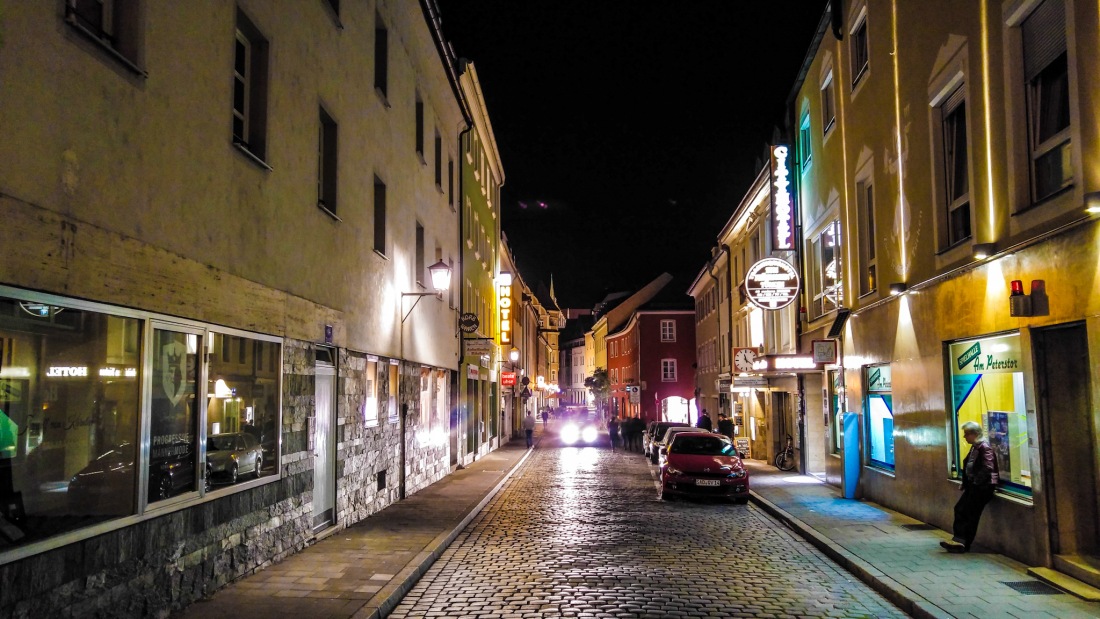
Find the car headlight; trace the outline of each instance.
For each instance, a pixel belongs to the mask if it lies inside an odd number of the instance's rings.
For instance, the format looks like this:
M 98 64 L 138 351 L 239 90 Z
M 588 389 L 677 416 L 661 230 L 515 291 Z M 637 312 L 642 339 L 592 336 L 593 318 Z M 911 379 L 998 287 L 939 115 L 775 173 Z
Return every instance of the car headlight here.
M 580 438 L 580 431 L 576 425 L 572 424 L 568 424 L 562 428 L 559 436 L 562 442 L 569 445 L 576 443 Z
M 582 432 L 581 437 L 585 443 L 595 443 L 598 437 L 598 433 L 596 428 L 592 426 L 586 426 Z
M 746 476 L 746 472 L 743 468 L 739 470 L 734 470 L 729 473 L 728 477 L 735 478 L 741 478 Z
M 677 476 L 683 475 L 682 471 L 671 466 L 667 466 L 666 469 L 667 474 Z

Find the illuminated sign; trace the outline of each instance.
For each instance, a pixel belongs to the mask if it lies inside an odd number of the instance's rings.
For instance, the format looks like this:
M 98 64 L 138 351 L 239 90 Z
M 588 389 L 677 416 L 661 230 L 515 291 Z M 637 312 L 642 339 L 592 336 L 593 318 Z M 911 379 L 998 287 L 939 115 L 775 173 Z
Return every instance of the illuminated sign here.
M 512 278 L 511 274 L 502 272 L 498 277 L 498 301 L 500 316 L 500 345 L 512 344 Z
M 772 193 L 772 228 L 773 250 L 794 250 L 794 210 L 792 197 L 790 193 L 789 170 L 787 163 L 789 152 L 788 146 L 782 145 L 772 146 L 771 153 Z
M 501 386 L 516 386 L 516 372 L 512 371 L 506 371 L 501 373 Z
M 800 286 L 800 279 L 796 270 L 790 263 L 778 258 L 765 258 L 752 265 L 746 274 L 744 285 L 746 294 L 750 302 L 757 307 L 766 310 L 779 310 L 789 305 L 798 297 Z
M 821 365 L 815 361 L 812 355 L 770 355 L 770 356 L 759 358 L 753 363 L 753 370 L 758 372 L 767 371 L 792 371 L 803 370 L 818 371 L 821 369 Z
M 50 366 L 47 370 L 47 377 L 88 377 L 88 368 L 85 366 Z
M 126 377 L 128 378 L 137 376 L 137 372 L 136 368 L 127 368 L 123 369 L 112 367 L 104 367 L 99 370 L 99 376 L 108 378 L 113 377 Z

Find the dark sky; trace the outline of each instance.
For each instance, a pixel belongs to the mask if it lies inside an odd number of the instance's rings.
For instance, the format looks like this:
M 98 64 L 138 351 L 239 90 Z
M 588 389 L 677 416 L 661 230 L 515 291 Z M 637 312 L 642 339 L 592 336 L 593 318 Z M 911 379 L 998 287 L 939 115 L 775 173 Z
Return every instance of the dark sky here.
M 553 275 L 557 296 L 563 307 L 590 307 L 611 290 L 635 290 L 666 270 L 675 277 L 670 286 L 684 292 L 704 264 L 720 230 L 752 181 L 775 127 L 782 127 L 786 101 L 827 0 L 663 0 L 439 0 L 445 36 L 454 44 L 457 55 L 475 61 L 506 175 L 502 196 L 502 223 L 524 278 L 533 286 Z

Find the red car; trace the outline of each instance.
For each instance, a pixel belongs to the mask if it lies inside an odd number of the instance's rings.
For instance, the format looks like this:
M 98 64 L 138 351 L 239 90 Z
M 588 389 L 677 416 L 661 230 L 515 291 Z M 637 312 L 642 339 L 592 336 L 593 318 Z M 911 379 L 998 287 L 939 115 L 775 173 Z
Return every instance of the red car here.
M 749 475 L 734 445 L 726 436 L 701 431 L 677 433 L 668 448 L 667 457 L 661 469 L 662 499 L 668 500 L 681 495 L 728 498 L 739 504 L 747 503 L 749 495 Z

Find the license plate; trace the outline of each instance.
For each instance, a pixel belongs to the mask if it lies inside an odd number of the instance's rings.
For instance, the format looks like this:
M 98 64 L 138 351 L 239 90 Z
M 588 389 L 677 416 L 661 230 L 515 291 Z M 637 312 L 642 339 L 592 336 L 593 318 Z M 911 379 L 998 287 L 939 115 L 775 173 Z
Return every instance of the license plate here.
M 698 486 L 720 486 L 720 480 L 701 479 L 696 479 L 694 483 Z

